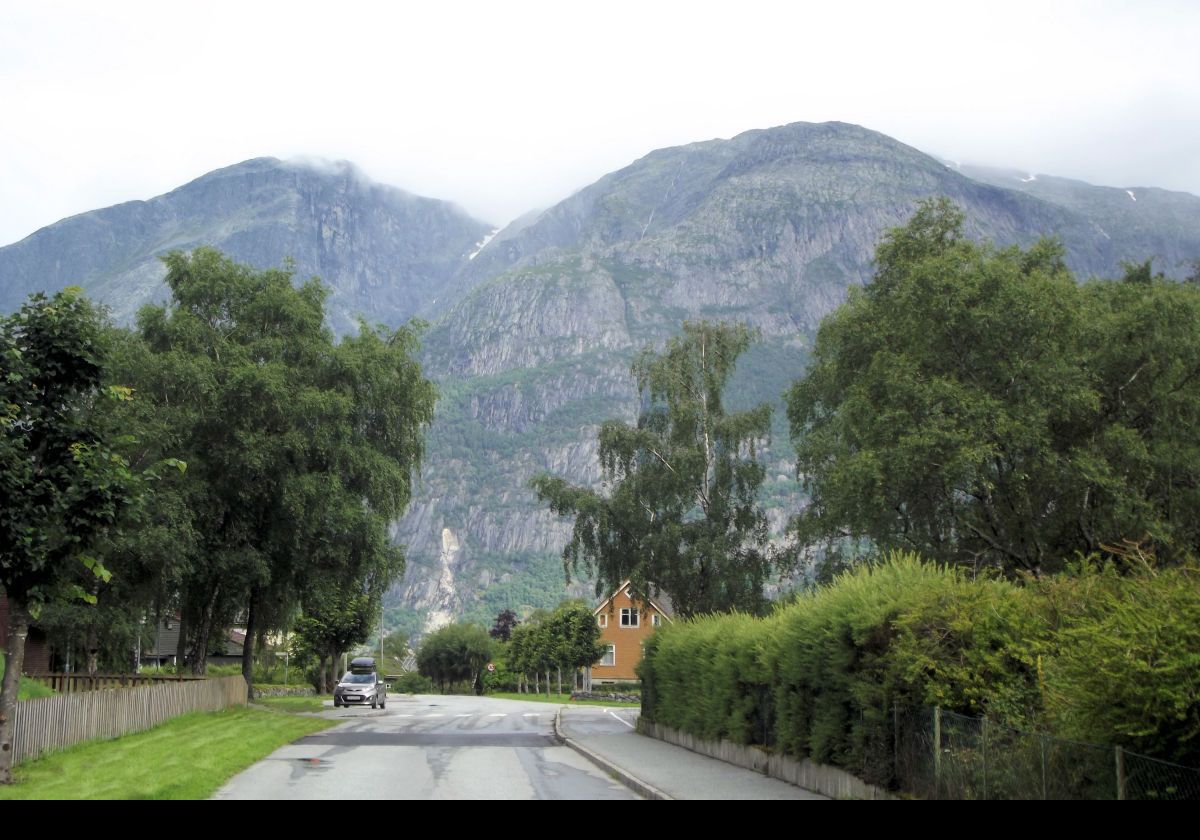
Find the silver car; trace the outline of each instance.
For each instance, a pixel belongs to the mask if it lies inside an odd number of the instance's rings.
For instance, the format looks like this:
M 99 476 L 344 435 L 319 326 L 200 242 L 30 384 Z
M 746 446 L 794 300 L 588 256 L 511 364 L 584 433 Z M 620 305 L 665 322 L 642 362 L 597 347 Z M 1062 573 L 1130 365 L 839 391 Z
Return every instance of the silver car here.
M 352 665 L 352 669 L 341 678 L 334 691 L 334 707 L 340 707 L 354 705 L 369 705 L 373 708 L 386 708 L 386 685 L 379 678 L 377 672 L 373 670 L 373 660 L 370 666 L 372 670 L 366 670 L 366 665 L 359 665 L 357 659 Z

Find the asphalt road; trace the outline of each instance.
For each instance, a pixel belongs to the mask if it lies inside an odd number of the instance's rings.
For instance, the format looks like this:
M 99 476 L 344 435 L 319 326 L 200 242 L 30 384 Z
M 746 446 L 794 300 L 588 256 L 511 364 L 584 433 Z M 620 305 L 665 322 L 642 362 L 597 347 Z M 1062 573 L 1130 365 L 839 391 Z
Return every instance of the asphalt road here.
M 385 710 L 329 708 L 320 716 L 343 721 L 342 725 L 286 746 L 232 779 L 214 795 L 215 799 L 569 799 L 602 800 L 639 798 L 571 749 L 557 744 L 552 727 L 558 705 L 456 696 L 421 696 L 391 695 Z

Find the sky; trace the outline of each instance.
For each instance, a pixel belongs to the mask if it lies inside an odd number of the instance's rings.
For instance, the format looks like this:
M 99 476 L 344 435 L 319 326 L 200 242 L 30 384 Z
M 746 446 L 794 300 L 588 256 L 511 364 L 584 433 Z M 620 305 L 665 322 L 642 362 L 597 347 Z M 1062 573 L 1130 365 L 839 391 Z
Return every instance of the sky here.
M 547 206 L 655 149 L 799 121 L 855 122 L 947 159 L 1021 169 L 1121 187 L 1154 186 L 1200 194 L 1200 4 L 1192 0 L 839 1 L 637 2 L 347 2 L 163 2 L 0 0 L 0 246 L 67 216 L 128 200 L 152 198 L 217 168 L 260 156 L 351 160 L 373 179 L 456 203 L 478 218 L 500 225 L 529 210 Z

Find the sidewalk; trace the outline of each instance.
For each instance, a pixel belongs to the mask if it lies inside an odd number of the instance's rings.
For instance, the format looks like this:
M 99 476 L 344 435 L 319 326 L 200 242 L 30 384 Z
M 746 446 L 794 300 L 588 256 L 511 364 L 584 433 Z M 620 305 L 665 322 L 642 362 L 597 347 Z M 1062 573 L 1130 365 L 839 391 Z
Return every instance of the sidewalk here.
M 656 799 L 795 800 L 799 799 L 812 800 L 828 798 L 775 779 L 638 734 L 632 729 L 637 713 L 636 709 L 606 709 L 599 707 L 563 707 L 556 719 L 556 729 L 566 743 L 646 797 Z

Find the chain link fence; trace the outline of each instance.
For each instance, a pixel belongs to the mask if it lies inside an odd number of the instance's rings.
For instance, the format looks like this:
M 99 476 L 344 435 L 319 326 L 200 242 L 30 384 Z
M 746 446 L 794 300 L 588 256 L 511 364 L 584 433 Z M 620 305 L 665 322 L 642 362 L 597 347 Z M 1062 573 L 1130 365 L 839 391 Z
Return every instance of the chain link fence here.
M 895 746 L 894 783 L 901 789 L 927 799 L 1105 799 L 1200 800 L 1200 770 L 1184 767 L 1123 750 L 1064 740 L 1041 734 L 1025 732 L 981 718 L 973 718 L 937 709 L 894 710 Z

